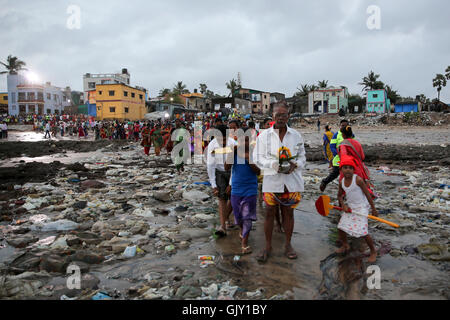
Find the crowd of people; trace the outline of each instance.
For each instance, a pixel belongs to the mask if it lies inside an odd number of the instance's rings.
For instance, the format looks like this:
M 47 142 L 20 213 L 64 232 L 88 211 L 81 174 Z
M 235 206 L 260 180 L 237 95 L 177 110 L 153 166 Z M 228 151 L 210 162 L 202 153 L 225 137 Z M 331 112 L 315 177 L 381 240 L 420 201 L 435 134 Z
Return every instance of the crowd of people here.
M 218 237 L 226 236 L 228 230 L 238 227 L 243 254 L 251 253 L 252 249 L 249 245 L 249 238 L 253 223 L 257 218 L 256 209 L 258 200 L 265 202 L 265 219 L 264 223 L 265 245 L 257 257 L 258 262 L 266 262 L 272 251 L 272 235 L 274 228 L 285 234 L 285 256 L 290 259 L 297 259 L 297 254 L 291 244 L 291 240 L 294 228 L 294 209 L 299 206 L 304 188 L 302 173 L 306 163 L 304 143 L 301 133 L 289 127 L 289 107 L 284 103 L 277 103 L 273 111 L 273 118 L 267 118 L 261 123 L 239 117 L 224 117 L 216 115 L 188 116 L 183 115 L 174 121 L 163 119 L 144 121 L 100 121 L 84 116 L 33 116 L 34 131 L 45 132 L 45 138 L 68 135 L 86 139 L 92 132 L 95 140 L 106 139 L 132 140 L 140 143 L 144 150 L 145 155 L 149 155 L 152 145 L 156 156 L 160 156 L 162 150 L 166 150 L 167 155 L 171 154 L 175 146 L 182 142 L 188 143 L 190 152 L 194 153 L 194 136 L 201 131 L 201 150 L 205 155 L 209 182 L 218 201 L 220 225 L 215 232 Z M 330 174 L 320 182 L 320 190 L 324 192 L 328 184 L 339 177 L 339 188 L 338 197 L 340 205 L 346 211 L 342 216 L 338 226 L 340 246 L 336 252 L 344 255 L 349 249 L 347 236 L 364 237 L 370 249 L 369 263 L 376 261 L 376 251 L 368 230 L 367 215 L 371 209 L 374 216 L 378 215 L 373 200 L 376 196 L 370 183 L 370 172 L 364 164 L 364 154 L 361 144 L 357 141 L 347 120 L 342 120 L 338 132 L 332 132 L 330 126 L 326 124 L 323 138 L 324 158 L 329 165 Z M 173 161 L 179 173 L 184 171 L 183 153 L 185 149 L 181 149 Z M 7 123 L 3 118 L 1 138 L 7 136 Z M 214 128 L 216 133 L 208 139 L 203 139 L 205 132 Z M 361 216 L 351 213 L 352 209 L 367 216 Z M 238 132 L 246 133 L 241 140 L 238 136 Z M 230 222 L 231 212 L 235 218 Z
M 243 254 L 250 254 L 253 250 L 249 245 L 249 238 L 253 223 L 257 218 L 257 201 L 262 198 L 265 203 L 265 219 L 264 223 L 265 245 L 256 258 L 262 263 L 266 262 L 272 251 L 272 235 L 274 228 L 285 234 L 285 256 L 289 259 L 297 259 L 297 254 L 291 243 L 294 226 L 294 209 L 299 206 L 304 188 L 302 173 L 306 163 L 304 143 L 301 134 L 288 126 L 289 109 L 286 104 L 281 103 L 274 106 L 273 119 L 267 118 L 259 126 L 252 120 L 223 119 L 219 118 L 201 123 L 203 131 L 214 127 L 220 134 L 210 140 L 202 141 L 202 150 L 206 150 L 206 165 L 210 184 L 218 201 L 220 225 L 214 233 L 220 237 L 225 237 L 230 229 L 238 227 Z M 370 249 L 369 263 L 375 262 L 377 254 L 368 227 L 367 217 L 370 208 L 374 216 L 378 215 L 373 200 L 375 196 L 370 183 L 369 172 L 364 164 L 364 153 L 347 120 L 343 120 L 338 132 L 333 133 L 328 124 L 325 128 L 324 140 L 324 157 L 330 166 L 330 175 L 321 182 L 320 188 L 323 192 L 330 182 L 339 177 L 339 202 L 345 211 L 338 225 L 340 247 L 335 251 L 341 255 L 349 251 L 347 236 L 364 238 Z M 174 145 L 182 141 L 184 136 L 183 129 L 193 138 L 194 123 L 176 120 L 173 128 L 170 123 L 159 122 L 147 124 L 143 132 L 143 145 L 145 154 L 149 154 L 151 145 L 155 146 L 155 154 L 159 155 L 163 147 L 170 153 Z M 172 133 L 177 129 L 183 130 L 173 140 Z M 245 134 L 243 139 L 239 138 L 237 133 L 240 128 Z M 175 163 L 179 172 L 183 170 L 183 163 Z M 367 215 L 361 216 L 351 213 L 350 210 Z M 278 148 L 273 148 L 274 142 L 278 144 Z M 233 219 L 229 220 L 233 212 Z

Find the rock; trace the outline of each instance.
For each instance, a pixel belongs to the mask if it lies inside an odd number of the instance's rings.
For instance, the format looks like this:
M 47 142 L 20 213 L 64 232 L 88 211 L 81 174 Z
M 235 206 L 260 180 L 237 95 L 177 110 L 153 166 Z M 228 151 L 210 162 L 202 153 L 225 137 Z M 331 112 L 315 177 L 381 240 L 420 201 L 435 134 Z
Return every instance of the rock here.
M 97 189 L 104 188 L 105 186 L 105 184 L 101 182 L 94 180 L 86 180 L 88 181 L 84 181 L 81 183 L 81 187 L 85 189 L 93 188 Z
M 71 261 L 75 262 L 78 261 L 84 262 L 88 264 L 98 264 L 104 261 L 104 257 L 87 251 L 77 251 L 74 255 L 70 256 Z
M 174 211 L 179 212 L 184 212 L 188 210 L 188 207 L 186 206 L 177 206 L 174 210 Z
M 65 231 L 74 230 L 78 228 L 79 224 L 70 220 L 62 219 L 63 220 L 59 220 L 47 223 L 42 224 L 42 226 L 36 225 L 31 228 L 33 231 L 33 227 L 38 227 L 35 229 L 41 229 L 42 232 L 59 231 Z
M 187 228 L 189 229 L 184 229 L 180 231 L 180 235 L 186 236 L 191 239 L 194 240 L 194 239 L 207 238 L 211 235 L 209 231 L 207 230 L 196 228 Z
M 63 257 L 53 254 L 49 255 L 45 255 L 41 258 L 41 262 L 39 266 L 40 270 L 44 270 L 48 272 L 66 273 L 67 266 L 69 265 L 69 261 L 67 257 Z
M 14 229 L 13 232 L 15 234 L 24 234 L 29 232 L 30 230 L 29 228 L 25 227 L 19 227 L 21 228 Z
M 134 210 L 132 214 L 144 217 L 154 217 L 154 216 L 153 212 L 150 209 L 138 208 Z
M 68 247 L 68 244 L 66 240 L 66 237 L 59 237 L 50 247 L 53 249 L 64 249 Z
M 163 296 L 163 294 L 158 293 L 156 288 L 151 288 L 147 291 L 146 291 L 142 297 L 144 298 L 142 299 L 152 300 L 161 299 Z
M 23 237 L 18 237 L 11 239 L 7 239 L 8 244 L 16 248 L 23 248 L 27 246 L 28 244 L 33 243 L 39 240 L 39 238 L 32 236 L 21 236 Z
M 201 202 L 210 198 L 211 197 L 207 194 L 203 192 L 195 190 L 190 190 L 192 191 L 184 191 L 183 194 L 183 198 L 187 200 L 195 203 L 196 202 Z
M 74 203 L 72 207 L 76 209 L 81 209 L 79 210 L 86 208 L 87 204 L 87 201 L 77 201 L 79 202 Z
M 88 289 L 91 290 L 96 290 L 98 289 L 98 285 L 100 282 L 100 280 L 95 276 L 91 274 L 84 274 L 81 279 L 81 289 L 84 290 Z
M 161 201 L 166 202 L 170 202 L 171 200 L 170 192 L 166 191 L 158 191 L 153 193 L 153 198 L 154 198 Z
M 205 294 L 214 298 L 217 298 L 219 290 L 218 285 L 214 283 L 207 287 L 201 287 L 202 292 Z
M 203 214 L 199 213 L 201 214 L 197 214 L 192 217 L 193 219 L 204 220 L 214 220 L 216 217 L 212 215 Z
M 198 297 L 202 295 L 202 290 L 199 288 L 191 286 L 182 286 L 177 290 L 176 295 L 178 297 L 188 299 L 192 299 Z
M 100 247 L 106 248 L 110 248 L 113 252 L 114 253 L 119 254 L 117 253 L 122 253 L 125 249 L 130 243 L 132 241 L 123 238 L 115 237 L 110 240 L 106 241 L 105 241 L 99 244 Z

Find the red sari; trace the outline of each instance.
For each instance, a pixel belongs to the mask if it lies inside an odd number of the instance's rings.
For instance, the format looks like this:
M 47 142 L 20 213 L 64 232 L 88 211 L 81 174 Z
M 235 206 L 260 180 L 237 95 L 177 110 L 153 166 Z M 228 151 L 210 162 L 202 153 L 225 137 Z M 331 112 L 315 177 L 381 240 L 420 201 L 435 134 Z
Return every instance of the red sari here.
M 339 146 L 339 157 L 341 158 L 346 155 L 353 157 L 355 162 L 356 166 L 354 173 L 359 176 L 365 180 L 370 180 L 369 174 L 370 175 L 369 171 L 366 167 L 363 162 L 365 158 L 365 154 L 361 145 L 357 140 L 349 138 L 351 139 L 345 139 Z M 341 171 L 340 180 L 344 177 Z
M 368 187 L 369 191 L 373 197 L 376 197 L 373 191 L 373 186 L 370 182 L 370 173 L 368 169 L 364 163 L 365 155 L 362 147 L 360 143 L 354 139 L 350 138 L 344 140 L 339 146 L 339 156 L 341 159 L 345 155 L 353 157 L 356 166 L 354 172 L 357 175 L 363 179 L 366 183 Z M 344 178 L 342 170 L 340 174 L 339 181 L 340 181 Z

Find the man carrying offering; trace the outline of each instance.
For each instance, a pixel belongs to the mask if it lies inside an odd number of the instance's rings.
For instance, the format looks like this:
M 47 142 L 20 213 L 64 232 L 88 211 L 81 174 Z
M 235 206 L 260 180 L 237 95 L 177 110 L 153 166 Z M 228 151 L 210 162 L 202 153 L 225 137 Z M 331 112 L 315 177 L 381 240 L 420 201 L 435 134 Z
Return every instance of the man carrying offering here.
M 293 212 L 300 202 L 301 198 L 300 192 L 304 191 L 304 183 L 301 171 L 305 166 L 306 162 L 305 152 L 303 139 L 300 133 L 293 129 L 287 126 L 289 118 L 289 108 L 285 102 L 275 103 L 273 114 L 275 122 L 274 126 L 262 132 L 258 137 L 255 149 L 253 154 L 256 164 L 263 172 L 264 177 L 262 190 L 264 195 L 264 200 L 267 206 L 264 227 L 266 243 L 265 248 L 257 258 L 258 262 L 266 262 L 272 250 L 271 244 L 275 213 L 278 205 L 280 205 L 282 215 L 283 227 L 286 236 L 285 251 L 285 255 L 290 259 L 296 259 L 297 255 L 291 245 L 291 239 L 294 227 L 294 217 Z

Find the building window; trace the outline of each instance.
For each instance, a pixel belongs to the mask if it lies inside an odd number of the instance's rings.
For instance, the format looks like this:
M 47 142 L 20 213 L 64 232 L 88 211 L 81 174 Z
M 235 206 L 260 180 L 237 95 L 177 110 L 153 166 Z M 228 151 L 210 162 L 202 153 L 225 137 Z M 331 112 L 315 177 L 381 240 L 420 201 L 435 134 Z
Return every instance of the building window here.
M 95 82 L 89 82 L 88 84 L 88 88 L 93 89 L 96 87 L 95 84 Z
M 132 99 L 133 98 L 135 97 L 135 93 L 132 92 L 131 95 Z
M 47 100 L 51 100 L 51 94 L 49 93 L 47 93 Z
M 373 98 L 378 98 L 378 94 L 373 94 Z
M 114 90 L 110 90 L 109 92 L 109 96 L 114 96 L 115 92 Z
M 15 100 L 16 96 L 15 98 L 15 92 L 12 92 L 11 95 L 11 102 L 13 103 L 17 102 Z
M 16 110 L 16 106 L 14 104 L 12 107 L 12 110 Z
M 7 101 L 8 100 L 8 96 L 3 96 L 3 100 Z
M 54 101 L 57 101 L 57 96 L 58 95 L 54 94 Z
M 99 95 L 102 95 L 102 91 L 99 91 Z
M 143 95 L 141 93 L 139 96 L 140 100 L 144 99 L 143 98 Z
M 100 105 L 98 108 L 97 106 L 97 110 L 100 111 L 101 109 Z
M 129 112 L 129 108 L 127 107 L 125 107 L 125 113 L 128 113 Z
M 47 109 L 47 114 L 51 114 L 51 109 Z
M 111 113 L 115 113 L 115 107 L 110 107 L 110 111 Z
M 128 96 L 128 92 L 126 91 L 124 91 L 124 96 L 127 97 Z

